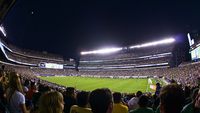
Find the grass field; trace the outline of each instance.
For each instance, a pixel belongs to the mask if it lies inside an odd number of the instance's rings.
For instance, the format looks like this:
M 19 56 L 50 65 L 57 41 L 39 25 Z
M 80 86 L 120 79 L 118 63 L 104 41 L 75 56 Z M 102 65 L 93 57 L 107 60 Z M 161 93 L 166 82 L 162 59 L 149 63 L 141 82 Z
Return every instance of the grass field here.
M 97 88 L 108 88 L 112 90 L 113 91 L 117 91 L 125 93 L 133 93 L 138 91 L 139 90 L 144 92 L 151 91 L 153 91 L 148 87 L 150 87 L 148 83 L 148 79 L 120 79 L 102 78 L 96 78 L 82 77 L 68 76 L 62 77 L 58 77 L 54 76 L 56 77 L 40 77 L 41 79 L 54 83 L 69 87 L 69 86 L 74 87 L 77 89 L 82 90 L 91 91 Z

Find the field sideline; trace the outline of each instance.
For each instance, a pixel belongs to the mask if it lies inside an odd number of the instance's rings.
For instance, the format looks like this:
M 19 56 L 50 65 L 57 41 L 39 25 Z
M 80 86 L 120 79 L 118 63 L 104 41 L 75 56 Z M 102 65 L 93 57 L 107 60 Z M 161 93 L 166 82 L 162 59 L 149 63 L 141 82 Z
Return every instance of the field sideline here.
M 80 90 L 91 91 L 97 88 L 108 88 L 112 90 L 112 91 L 116 91 L 124 93 L 134 93 L 138 91 L 139 90 L 144 92 L 151 91 L 150 86 L 148 83 L 148 79 L 121 79 L 103 78 L 93 78 L 85 77 L 67 76 L 63 76 L 61 77 L 55 76 L 53 77 L 38 77 L 41 78 L 43 80 L 45 80 L 54 83 L 69 87 L 70 86 Z M 155 83 L 155 82 L 152 78 L 153 83 Z

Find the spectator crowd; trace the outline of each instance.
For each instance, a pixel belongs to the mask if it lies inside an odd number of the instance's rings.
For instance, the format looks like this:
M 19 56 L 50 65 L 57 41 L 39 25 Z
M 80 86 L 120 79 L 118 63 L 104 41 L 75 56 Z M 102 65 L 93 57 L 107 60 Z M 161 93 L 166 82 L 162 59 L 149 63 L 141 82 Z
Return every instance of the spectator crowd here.
M 199 63 L 194 64 L 187 64 L 176 68 L 170 69 L 165 69 L 168 73 L 168 75 L 163 74 L 162 76 L 167 80 L 169 80 L 169 84 L 165 86 L 158 86 L 156 92 L 152 94 L 151 93 L 138 91 L 137 93 L 127 94 L 123 94 L 119 92 L 111 92 L 111 90 L 107 88 L 96 89 L 90 92 L 85 91 L 81 91 L 73 87 L 66 87 L 56 84 L 41 80 L 35 76 L 32 69 L 25 67 L 7 66 L 3 65 L 0 74 L 0 108 L 2 113 L 8 111 L 12 113 L 78 113 L 200 113 L 200 95 L 199 88 L 198 84 L 193 81 L 198 80 L 198 73 Z M 76 71 L 71 70 L 70 73 L 75 73 Z M 188 73 L 190 75 L 185 75 Z

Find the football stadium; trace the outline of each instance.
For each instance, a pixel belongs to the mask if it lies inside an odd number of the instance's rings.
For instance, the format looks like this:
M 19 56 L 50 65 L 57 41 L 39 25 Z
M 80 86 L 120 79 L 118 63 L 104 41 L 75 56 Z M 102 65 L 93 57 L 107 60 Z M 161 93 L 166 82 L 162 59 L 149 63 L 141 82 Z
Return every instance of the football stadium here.
M 84 90 L 91 91 L 97 88 L 103 88 L 107 87 L 111 89 L 111 91 L 117 91 L 125 93 L 135 93 L 139 90 L 146 92 L 151 92 L 155 90 L 155 84 L 158 82 L 167 83 L 166 78 L 170 79 L 172 76 L 167 75 L 167 72 L 165 72 L 165 79 L 163 79 L 163 71 L 168 70 L 170 66 L 169 63 L 173 56 L 172 53 L 173 46 L 176 40 L 171 38 L 152 42 L 148 42 L 143 44 L 120 48 L 116 48 L 97 50 L 96 54 L 95 51 L 91 51 L 92 55 L 86 55 L 91 52 L 84 52 L 80 53 L 83 54 L 81 58 L 78 66 L 73 60 L 69 61 L 65 61 L 61 58 L 55 59 L 52 58 L 51 62 L 39 59 L 44 57 L 37 58 L 30 56 L 26 56 L 22 50 L 21 53 L 19 53 L 13 50 L 21 50 L 18 48 L 12 49 L 2 42 L 1 45 L 2 51 L 2 55 L 7 59 L 16 63 L 6 63 L 12 66 L 16 66 L 18 69 L 22 69 L 21 72 L 27 71 L 31 75 L 35 75 L 36 78 L 52 83 L 67 87 L 74 87 L 80 90 Z M 11 66 L 4 65 L 6 69 Z M 98 51 L 102 52 L 98 55 Z M 28 70 L 25 68 L 29 68 Z
M 19 47 L 8 41 L 7 38 L 5 29 L 2 24 L 0 27 L 0 83 L 0 112 L 5 113 L 48 113 L 132 113 L 199 113 L 200 109 L 200 95 L 199 91 L 200 79 L 200 35 L 197 33 L 185 33 L 184 35 L 186 38 L 189 48 L 188 50 L 181 48 L 184 44 L 180 42 L 180 37 L 174 36 L 161 38 L 157 40 L 147 40 L 137 44 L 128 45 L 120 47 L 109 47 L 85 51 L 79 51 L 80 55 L 78 59 L 74 58 L 65 59 L 62 55 L 43 51 L 37 51 Z M 6 7 L 0 14 L 1 18 L 0 22 L 1 22 L 10 8 L 10 7 L 14 5 L 15 0 L 4 0 L 0 5 Z M 123 108 L 115 108 L 119 103 Z M 186 60 L 186 54 L 192 59 Z M 137 112 L 140 109 L 150 111 Z M 187 111 L 188 109 L 192 109 L 192 111 Z M 190 108 L 187 107 L 191 104 Z

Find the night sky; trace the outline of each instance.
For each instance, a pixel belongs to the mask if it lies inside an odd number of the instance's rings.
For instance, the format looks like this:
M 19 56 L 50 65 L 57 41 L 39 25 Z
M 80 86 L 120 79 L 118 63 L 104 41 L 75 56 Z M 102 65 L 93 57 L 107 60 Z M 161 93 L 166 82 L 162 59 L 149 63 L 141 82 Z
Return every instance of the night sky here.
M 126 1 L 128 0 L 18 0 L 10 11 L 3 23 L 7 33 L 7 39 L 17 46 L 34 50 L 45 51 L 62 55 L 66 57 L 75 57 L 81 51 L 98 49 L 104 47 L 121 47 L 149 41 L 161 39 L 172 36 L 175 36 L 179 34 L 185 33 L 191 30 L 200 28 L 200 2 L 189 0 L 187 2 L 183 0 L 179 1 L 171 0 L 132 0 Z

